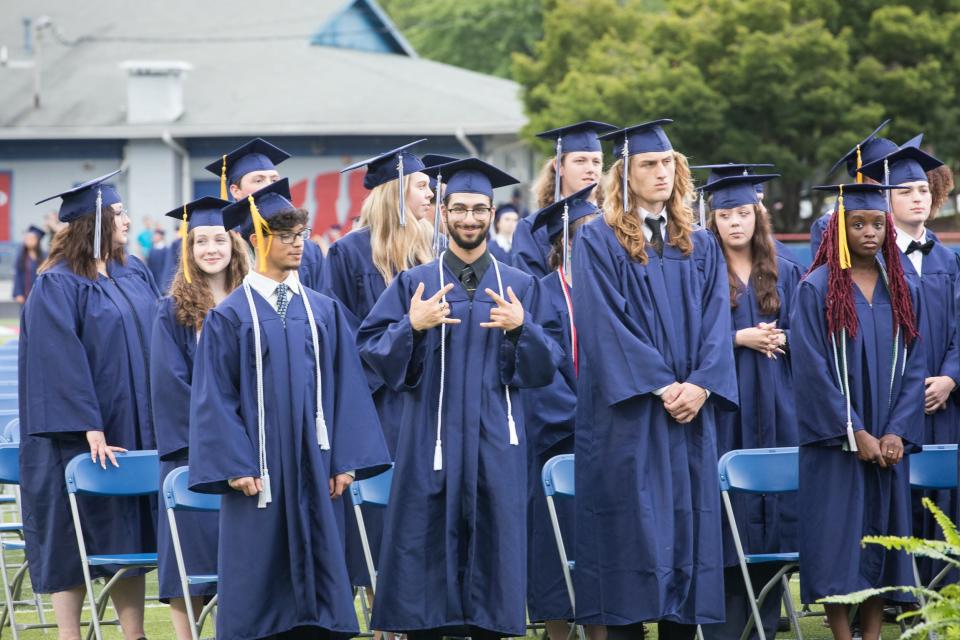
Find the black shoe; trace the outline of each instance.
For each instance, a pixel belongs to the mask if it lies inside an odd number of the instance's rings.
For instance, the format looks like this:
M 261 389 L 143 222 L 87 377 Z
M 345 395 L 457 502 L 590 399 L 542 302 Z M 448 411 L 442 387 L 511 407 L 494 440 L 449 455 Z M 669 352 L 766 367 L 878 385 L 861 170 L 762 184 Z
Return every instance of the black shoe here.
M 792 626 L 789 617 L 780 617 L 778 621 L 777 628 L 777 632 L 780 633 L 789 632 Z

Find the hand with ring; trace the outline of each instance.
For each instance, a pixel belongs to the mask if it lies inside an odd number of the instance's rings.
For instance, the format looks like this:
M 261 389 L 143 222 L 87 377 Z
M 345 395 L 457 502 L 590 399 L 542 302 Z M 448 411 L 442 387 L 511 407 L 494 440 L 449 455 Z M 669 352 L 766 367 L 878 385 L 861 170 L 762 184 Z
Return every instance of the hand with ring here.
M 898 435 L 888 434 L 880 437 L 880 448 L 887 465 L 892 466 L 897 464 L 902 460 L 904 453 L 904 447 L 902 439 Z

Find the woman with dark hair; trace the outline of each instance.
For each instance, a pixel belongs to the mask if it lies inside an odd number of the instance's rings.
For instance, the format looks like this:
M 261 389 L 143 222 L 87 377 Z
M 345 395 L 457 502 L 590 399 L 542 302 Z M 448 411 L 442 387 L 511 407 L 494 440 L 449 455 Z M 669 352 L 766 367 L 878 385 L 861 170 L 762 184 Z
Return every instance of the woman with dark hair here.
M 730 295 L 731 327 L 740 404 L 738 411 L 717 413 L 718 455 L 737 449 L 796 446 L 798 442 L 788 337 L 790 305 L 801 275 L 798 265 L 777 253 L 767 212 L 760 204 L 755 186 L 777 177 L 773 175 L 739 175 L 717 179 L 701 188 L 710 198 L 710 214 L 706 225 L 718 238 L 725 257 Z M 796 551 L 796 508 L 794 495 L 733 495 L 733 506 L 745 553 L 775 553 Z M 752 612 L 729 527 L 724 523 L 724 572 L 726 615 L 724 624 L 703 626 L 704 636 L 709 639 L 738 638 Z M 765 599 L 761 612 L 767 637 L 775 636 L 780 612 L 782 589 L 777 583 Z M 765 585 L 781 567 L 771 563 L 749 566 L 753 585 Z
M 887 212 L 886 185 L 857 183 L 819 188 L 838 193 L 838 202 L 811 270 L 800 284 L 791 315 L 790 344 L 794 377 L 800 443 L 798 511 L 799 521 L 798 549 L 804 564 L 801 574 L 801 600 L 807 603 L 860 590 L 914 584 L 910 558 L 904 552 L 860 543 L 865 535 L 909 536 L 911 532 L 911 503 L 908 454 L 918 450 L 923 438 L 925 355 L 917 340 L 922 313 L 918 291 L 904 276 L 891 217 Z M 871 597 L 859 607 L 863 640 L 876 640 L 880 635 L 884 596 Z M 828 603 L 825 613 L 836 640 L 851 639 L 847 606 Z M 885 598 L 899 602 L 913 602 L 912 595 L 890 591 Z
M 14 267 L 14 282 L 13 297 L 20 305 L 24 304 L 36 279 L 38 269 L 45 257 L 40 243 L 46 234 L 43 230 L 31 224 L 24 236 L 22 244 L 17 256 Z
M 221 209 L 230 203 L 206 196 L 165 214 L 181 221 L 181 253 L 170 296 L 163 299 L 153 325 L 150 372 L 158 453 L 161 460 L 161 482 L 173 469 L 187 465 L 189 448 L 189 412 L 193 365 L 198 340 L 207 312 L 239 286 L 248 270 L 247 252 L 241 238 L 225 229 Z M 179 640 L 191 640 L 191 622 L 199 615 L 204 601 L 216 594 L 216 583 L 190 586 L 191 601 L 188 606 L 182 590 L 165 509 L 161 506 L 158 516 L 158 555 L 159 595 L 162 601 L 169 601 L 174 628 Z M 202 512 L 182 512 L 177 514 L 177 526 L 183 549 L 185 569 L 192 575 L 217 574 L 218 514 Z
M 148 270 L 136 257 L 126 255 L 130 219 L 116 190 L 104 182 L 120 172 L 113 172 L 55 196 L 63 198 L 58 217 L 69 225 L 58 232 L 21 316 L 19 375 L 21 432 L 20 463 L 23 523 L 31 581 L 35 593 L 51 593 L 60 640 L 79 640 L 84 580 L 63 478 L 65 465 L 78 454 L 88 454 L 100 466 L 118 465 L 114 452 L 155 448 L 148 374 L 150 325 L 160 295 Z M 89 553 L 133 553 L 153 549 L 155 544 L 154 508 L 149 499 L 76 496 Z M 111 594 L 126 640 L 143 637 L 144 576 L 135 572 L 118 581 Z M 93 578 L 113 576 L 117 566 L 99 566 L 90 568 Z
M 515 231 L 519 221 L 519 211 L 510 203 L 497 207 L 494 221 L 491 228 L 488 247 L 492 255 L 501 262 L 505 264 L 511 264 L 513 253 L 512 248 Z

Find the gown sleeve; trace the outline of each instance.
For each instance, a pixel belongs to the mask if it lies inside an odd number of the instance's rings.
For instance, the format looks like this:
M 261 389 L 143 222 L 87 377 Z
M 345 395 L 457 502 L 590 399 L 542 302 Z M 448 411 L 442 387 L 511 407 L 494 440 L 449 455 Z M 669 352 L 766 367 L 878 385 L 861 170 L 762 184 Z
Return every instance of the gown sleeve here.
M 330 248 L 327 256 L 322 274 L 320 292 L 340 302 L 347 319 L 355 331 L 359 328 L 360 320 L 353 311 L 356 307 L 356 290 L 353 284 L 353 275 L 351 271 L 348 251 L 338 243 L 334 243 Z
M 606 224 L 601 218 L 579 229 L 573 266 L 573 304 L 582 356 L 581 369 L 588 368 L 594 380 L 594 388 L 607 405 L 612 406 L 644 394 L 649 394 L 676 381 L 675 375 L 643 328 L 627 312 L 627 301 L 617 288 L 618 277 L 615 257 L 605 245 L 600 226 Z
M 214 308 L 207 315 L 195 357 L 190 411 L 189 448 L 190 470 L 189 479 L 191 490 L 208 493 L 227 493 L 230 489 L 228 483 L 231 478 L 259 476 L 258 450 L 248 434 L 240 413 L 241 401 L 241 384 L 240 327 Z
M 23 251 L 17 255 L 14 265 L 14 275 L 13 298 L 25 295 L 25 261 Z
M 924 383 L 927 367 L 925 350 L 921 342 L 922 337 L 918 337 L 909 347 L 897 397 L 891 408 L 888 421 L 883 431 L 884 435 L 890 434 L 899 436 L 903 441 L 906 452 L 919 452 L 924 442 L 925 421 L 924 406 Z M 913 301 L 917 327 L 922 326 L 922 314 L 926 312 L 922 307 L 920 295 L 913 295 Z
M 953 395 L 960 398 L 960 394 L 957 393 L 960 388 L 960 343 L 958 343 L 958 314 L 960 310 L 957 305 L 956 295 L 952 301 L 944 300 L 939 302 L 943 304 L 953 304 L 953 313 L 950 336 L 949 345 L 942 362 L 939 375 L 951 377 L 958 386 Z M 955 290 L 960 291 L 957 287 L 960 286 L 960 256 L 954 255 L 953 283 Z
M 551 383 L 564 354 L 559 345 L 545 334 L 543 327 L 538 324 L 532 312 L 538 305 L 538 289 L 535 285 L 536 281 L 532 276 L 527 276 L 527 287 L 518 295 L 525 311 L 524 323 L 519 338 L 516 342 L 506 338 L 501 340 L 500 357 L 501 383 L 518 388 L 529 388 L 542 387 Z
M 162 460 L 174 459 L 186 452 L 189 445 L 189 431 L 191 380 L 192 371 L 185 353 L 175 337 L 176 325 L 174 305 L 170 299 L 162 305 L 153 325 L 151 341 L 150 376 L 150 388 L 159 455 Z
M 90 430 L 103 430 L 103 420 L 86 350 L 80 338 L 82 328 L 78 297 L 78 286 L 67 276 L 48 274 L 38 279 L 27 301 L 21 320 L 21 341 L 18 370 L 21 418 L 27 417 L 22 424 L 28 435 L 51 437 L 77 437 Z

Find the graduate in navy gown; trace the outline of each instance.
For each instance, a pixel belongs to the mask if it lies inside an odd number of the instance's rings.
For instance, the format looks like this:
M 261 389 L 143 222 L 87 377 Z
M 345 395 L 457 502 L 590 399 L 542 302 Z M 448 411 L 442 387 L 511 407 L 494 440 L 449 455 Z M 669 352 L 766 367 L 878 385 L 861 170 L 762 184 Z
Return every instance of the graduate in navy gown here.
M 152 245 L 146 257 L 146 264 L 158 285 L 162 283 L 167 274 L 167 270 L 170 248 L 166 245 L 165 240 L 166 232 L 159 226 L 152 231 Z M 174 267 L 176 266 L 176 262 L 174 262 Z
M 533 187 L 537 208 L 541 209 L 563 198 L 568 197 L 589 185 L 599 183 L 603 173 L 603 152 L 597 135 L 615 130 L 615 126 L 606 123 L 588 120 L 538 133 L 538 137 L 552 141 L 556 154 L 545 162 Z M 552 272 L 548 260 L 551 250 L 551 243 L 544 226 L 533 231 L 534 217 L 529 215 L 519 221 L 514 232 L 512 244 L 513 265 L 539 279 Z M 602 195 L 597 190 L 590 196 L 594 201 Z
M 437 260 L 399 273 L 362 324 L 358 338 L 363 359 L 392 389 L 406 392 L 380 562 L 379 587 L 372 620 L 373 628 L 406 633 L 411 640 L 440 638 L 443 633 L 483 638 L 525 635 L 527 459 L 523 407 L 516 389 L 549 384 L 561 358 L 560 347 L 525 313 L 536 306 L 536 280 L 493 259 L 485 246 L 493 214 L 493 188 L 517 183 L 514 178 L 477 159 L 468 159 L 447 166 L 443 214 L 451 245 Z
M 488 247 L 492 255 L 500 262 L 506 264 L 512 264 L 513 253 L 512 248 L 513 238 L 519 219 L 519 214 L 515 207 L 509 203 L 497 207 L 495 219 L 491 229 Z
M 189 456 L 191 489 L 221 494 L 217 636 L 222 640 L 249 640 L 268 637 L 349 637 L 359 632 L 334 503 L 354 478 L 384 471 L 390 461 L 370 395 L 355 392 L 366 385 L 351 328 L 339 303 L 300 284 L 297 273 L 307 232 L 307 212 L 290 204 L 286 178 L 223 210 L 226 228 L 243 219 L 240 232 L 255 248 L 255 270 L 248 273 L 241 286 L 207 314 L 198 344 L 191 391 Z
M 237 201 L 247 198 L 258 190 L 277 181 L 281 178 L 276 166 L 292 156 L 263 138 L 254 138 L 206 166 L 207 170 L 220 178 L 220 198 L 226 200 L 230 198 Z M 319 291 L 321 284 L 324 256 L 318 244 L 308 238 L 304 245 L 301 262 L 298 272 L 302 285 Z M 169 268 L 171 279 L 176 270 L 176 263 L 180 250 L 178 246 L 171 251 L 173 264 Z
M 735 175 L 710 182 L 701 189 L 711 196 L 708 228 L 718 236 L 726 259 L 731 303 L 731 327 L 740 403 L 738 411 L 717 413 L 718 452 L 721 456 L 730 450 L 797 446 L 798 439 L 789 348 L 789 311 L 801 274 L 799 266 L 776 252 L 767 211 L 760 204 L 756 188 L 776 175 Z M 796 552 L 796 496 L 732 494 L 731 498 L 745 554 Z M 726 618 L 724 624 L 703 626 L 705 639 L 739 638 L 752 610 L 728 524 L 724 517 L 724 547 Z M 776 635 L 783 591 L 778 581 L 768 594 L 760 610 L 766 638 Z M 748 565 L 756 594 L 782 568 L 775 563 Z
M 590 186 L 537 212 L 534 229 L 546 227 L 552 244 L 550 264 L 554 271 L 539 281 L 538 307 L 533 310 L 533 318 L 563 348 L 565 356 L 550 386 L 523 390 L 528 450 L 527 604 L 530 621 L 544 622 L 551 640 L 565 640 L 569 633 L 568 621 L 574 618 L 541 479 L 542 466 L 554 456 L 574 453 L 574 426 L 576 406 L 577 345 L 572 309 L 570 258 L 578 229 L 598 215 L 599 209 L 590 199 L 596 184 Z M 573 500 L 555 500 L 555 507 L 565 546 L 570 551 L 575 547 Z
M 118 170 L 60 194 L 59 220 L 69 224 L 55 235 L 50 252 L 21 315 L 19 351 L 20 449 L 20 474 L 24 531 L 33 592 L 51 594 L 60 638 L 80 638 L 80 613 L 84 600 L 84 580 L 64 480 L 64 467 L 78 454 L 88 454 L 104 467 L 117 464 L 114 451 L 155 449 L 148 372 L 150 330 L 159 295 L 150 272 L 138 258 L 126 254 L 130 220 L 114 187 L 106 183 Z M 155 550 L 155 505 L 148 499 L 77 496 L 88 553 L 137 553 Z M 144 578 L 142 572 L 132 572 L 119 581 L 111 593 L 126 640 L 143 637 Z M 113 576 L 119 566 L 91 567 L 93 578 Z
M 697 624 L 722 622 L 724 615 L 720 503 L 717 468 L 716 409 L 736 409 L 737 395 L 731 334 L 727 271 L 720 247 L 712 232 L 694 229 L 694 217 L 686 203 L 693 187 L 685 157 L 675 151 L 661 126 L 672 121 L 659 120 L 612 133 L 617 160 L 606 175 L 603 216 L 580 229 L 573 264 L 573 303 L 579 342 L 579 366 L 576 432 L 576 544 L 574 577 L 578 623 L 607 627 L 608 638 L 639 638 L 642 621 L 660 621 L 660 638 L 692 638 Z
M 827 177 L 831 176 L 839 169 L 841 165 L 845 166 L 848 176 L 858 182 L 877 183 L 883 182 L 882 178 L 878 180 L 860 172 L 861 167 L 879 160 L 898 149 L 897 144 L 878 135 L 889 123 L 888 119 L 880 124 L 874 131 L 856 145 L 835 163 L 828 172 Z M 815 259 L 825 231 L 833 212 L 828 212 L 815 219 L 811 226 L 810 239 L 811 258 Z
M 960 406 L 956 387 L 960 379 L 960 344 L 958 346 L 956 296 L 960 266 L 960 257 L 952 250 L 942 245 L 926 227 L 926 222 L 931 215 L 933 195 L 928 173 L 942 166 L 942 162 L 914 146 L 908 144 L 884 158 L 862 168 L 863 174 L 882 181 L 886 171 L 890 184 L 899 187 L 890 192 L 891 213 L 897 232 L 897 243 L 905 275 L 910 282 L 919 288 L 923 310 L 922 322 L 919 328 L 922 348 L 926 357 L 927 376 L 925 382 L 925 426 L 922 444 L 957 444 L 960 440 Z M 942 538 L 942 532 L 930 513 L 920 503 L 926 492 L 955 523 L 960 517 L 960 502 L 956 490 L 948 491 L 918 492 L 914 496 L 914 535 L 923 538 Z M 943 565 L 923 558 L 917 558 L 922 580 L 927 585 Z M 950 581 L 956 581 L 957 577 L 954 571 Z
M 812 604 L 822 597 L 847 594 L 863 589 L 914 584 L 909 555 L 874 545 L 860 545 L 864 535 L 910 536 L 911 532 L 911 504 L 908 454 L 919 449 L 923 436 L 925 352 L 917 340 L 924 313 L 916 287 L 905 279 L 882 185 L 850 184 L 818 188 L 839 193 L 838 203 L 816 261 L 798 289 L 791 316 L 790 343 L 799 430 L 799 550 L 803 565 L 800 580 L 802 602 Z M 863 640 L 879 639 L 884 597 L 875 595 L 858 608 Z M 835 639 L 850 639 L 847 605 L 826 605 L 827 618 Z M 894 602 L 912 602 L 911 595 L 893 591 L 885 597 Z
M 20 305 L 24 304 L 37 277 L 38 269 L 46 257 L 40 244 L 46 233 L 37 226 L 31 225 L 23 237 L 23 241 L 15 259 L 14 270 L 13 297 Z
M 359 223 L 346 235 L 332 245 L 325 263 L 322 292 L 341 302 L 355 331 L 398 272 L 432 260 L 433 226 L 431 222 L 434 212 L 429 177 L 421 171 L 425 165 L 409 150 L 413 143 L 351 165 L 343 171 L 367 167 L 364 185 L 370 192 L 362 204 Z M 369 367 L 365 367 L 369 385 L 391 457 L 396 454 L 403 400 L 401 393 L 389 388 Z M 371 586 L 352 501 L 347 496 L 343 502 L 347 561 L 351 582 L 355 586 Z M 374 565 L 377 567 L 383 528 L 384 509 L 362 507 L 365 525 Z M 403 189 L 403 216 L 399 210 L 401 184 Z M 401 160 L 404 166 L 402 184 L 397 167 Z
M 161 494 L 164 478 L 174 469 L 188 464 L 189 442 L 189 416 L 192 375 L 197 343 L 206 313 L 241 284 L 248 266 L 247 251 L 239 236 L 228 232 L 224 227 L 221 209 L 230 203 L 206 196 L 165 214 L 181 221 L 180 239 L 185 250 L 169 296 L 163 299 L 153 325 L 150 374 L 157 445 L 160 461 Z M 170 602 L 172 622 L 179 640 L 190 640 L 192 635 L 189 621 L 199 615 L 205 601 L 217 593 L 216 583 L 191 585 L 189 609 L 185 600 L 177 567 L 166 510 L 161 496 L 158 518 L 158 567 L 160 600 Z M 186 571 L 190 575 L 216 575 L 217 569 L 218 513 L 181 511 L 176 515 Z

